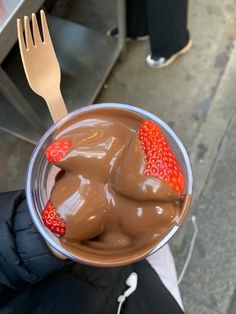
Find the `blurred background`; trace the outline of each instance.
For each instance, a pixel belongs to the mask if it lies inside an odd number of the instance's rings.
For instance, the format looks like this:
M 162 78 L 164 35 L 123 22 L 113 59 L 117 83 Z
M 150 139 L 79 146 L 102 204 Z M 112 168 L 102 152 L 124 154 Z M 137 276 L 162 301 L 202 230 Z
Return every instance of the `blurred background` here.
M 24 188 L 27 165 L 35 144 L 42 134 L 52 123 L 46 105 L 42 99 L 32 92 L 27 83 L 21 62 L 16 33 L 16 18 L 38 11 L 42 6 L 49 15 L 49 25 L 56 51 L 62 70 L 62 93 L 70 111 L 89 103 L 112 102 L 130 104 L 143 108 L 153 113 L 168 123 L 182 140 L 190 154 L 194 171 L 195 193 L 190 215 L 185 224 L 170 244 L 175 258 L 178 273 L 180 273 L 186 261 L 194 231 L 190 216 L 195 214 L 199 230 L 189 265 L 180 286 L 186 313 L 227 314 L 236 313 L 236 247 L 234 225 L 236 218 L 235 204 L 236 200 L 236 166 L 236 120 L 235 116 L 236 100 L 236 4 L 234 0 L 219 0 L 211 1 L 189 0 L 188 25 L 193 43 L 192 49 L 185 55 L 177 59 L 171 66 L 161 69 L 152 69 L 146 65 L 145 60 L 149 50 L 149 41 L 130 41 L 122 48 L 117 39 L 106 36 L 106 31 L 117 25 L 117 16 L 119 16 L 119 1 L 103 0 L 69 0 L 47 1 L 0 0 L 0 156 L 1 160 L 0 173 L 0 191 L 5 191 Z M 37 121 L 33 123 L 28 114 L 31 110 L 36 113 Z

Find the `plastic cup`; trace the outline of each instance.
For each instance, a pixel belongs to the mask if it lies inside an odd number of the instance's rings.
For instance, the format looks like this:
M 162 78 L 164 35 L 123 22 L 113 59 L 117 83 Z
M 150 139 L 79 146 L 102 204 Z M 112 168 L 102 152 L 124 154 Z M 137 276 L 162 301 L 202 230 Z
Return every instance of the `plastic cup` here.
M 96 266 L 119 266 L 137 261 L 155 252 L 165 245 L 176 232 L 183 222 L 190 207 L 193 181 L 192 170 L 188 154 L 183 144 L 173 130 L 163 121 L 154 115 L 146 111 L 135 106 L 120 104 L 106 103 L 108 104 L 99 104 L 87 106 L 79 109 L 69 114 L 50 128 L 42 137 L 39 141 L 32 155 L 29 163 L 27 175 L 26 190 L 27 200 L 31 216 L 35 225 L 39 232 L 45 240 L 53 249 L 53 250 L 66 257 L 79 263 L 84 263 Z M 179 224 L 174 226 L 166 236 L 162 240 L 150 247 L 144 252 L 133 254 L 130 258 L 118 259 L 115 256 L 105 263 L 100 261 L 99 256 L 91 256 L 91 258 L 84 258 L 83 253 L 74 254 L 70 251 L 65 250 L 60 243 L 59 239 L 49 230 L 45 226 L 41 218 L 41 214 L 50 196 L 51 190 L 54 184 L 55 177 L 58 172 L 58 168 L 50 164 L 45 157 L 45 150 L 52 140 L 55 132 L 59 127 L 72 118 L 82 113 L 100 108 L 123 109 L 137 113 L 143 116 L 145 120 L 153 120 L 162 130 L 174 152 L 183 170 L 185 177 L 185 186 L 184 193 L 187 197 L 182 210 L 182 216 Z

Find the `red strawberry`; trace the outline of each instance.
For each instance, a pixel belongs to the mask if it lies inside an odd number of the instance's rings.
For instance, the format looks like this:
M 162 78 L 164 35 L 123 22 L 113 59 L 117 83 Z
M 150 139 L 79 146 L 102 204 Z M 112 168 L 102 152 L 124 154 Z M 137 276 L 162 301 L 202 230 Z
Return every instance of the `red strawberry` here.
M 47 148 L 45 153 L 46 155 L 46 157 L 50 163 L 54 164 L 61 160 L 63 158 L 64 158 L 67 153 L 72 146 L 72 141 L 69 139 L 60 139 L 62 140 L 57 140 L 51 143 Z
M 46 205 L 42 213 L 42 218 L 45 225 L 45 226 L 53 232 L 59 235 L 60 236 L 64 236 L 66 231 L 66 226 L 64 221 L 56 211 L 56 210 L 53 206 L 52 202 L 49 200 Z
M 156 176 L 167 184 L 179 194 L 182 194 L 184 190 L 184 175 L 182 170 L 169 144 L 163 134 L 160 128 L 152 121 L 144 121 L 141 125 L 139 129 L 139 139 L 143 150 L 146 156 L 146 165 L 145 174 L 148 176 Z

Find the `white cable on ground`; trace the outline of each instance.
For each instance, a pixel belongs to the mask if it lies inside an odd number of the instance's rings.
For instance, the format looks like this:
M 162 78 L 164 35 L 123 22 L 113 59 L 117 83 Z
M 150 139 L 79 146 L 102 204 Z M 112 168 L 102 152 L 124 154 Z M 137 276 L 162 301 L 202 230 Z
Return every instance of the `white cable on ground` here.
M 185 263 L 179 276 L 178 281 L 177 280 L 178 285 L 180 284 L 186 272 L 186 271 L 191 259 L 194 247 L 197 235 L 199 230 L 196 222 L 196 218 L 197 217 L 193 216 L 191 218 L 194 229 L 194 233 L 191 241 L 189 250 Z

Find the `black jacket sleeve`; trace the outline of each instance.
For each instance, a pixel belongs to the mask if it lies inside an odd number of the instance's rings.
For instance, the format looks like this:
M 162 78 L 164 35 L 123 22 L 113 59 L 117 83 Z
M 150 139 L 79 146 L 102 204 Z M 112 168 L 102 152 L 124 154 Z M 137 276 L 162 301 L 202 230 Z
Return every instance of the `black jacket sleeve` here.
M 50 251 L 42 238 L 36 229 L 31 219 L 27 205 L 24 191 L 17 191 L 13 192 L 0 193 L 0 284 L 13 288 L 19 288 L 27 284 L 33 284 L 39 281 L 43 278 L 61 268 L 65 263 L 56 258 Z
M 54 257 L 32 223 L 23 191 L 0 194 L 0 314 L 13 313 L 17 314 L 28 313 L 37 314 L 70 313 L 91 314 L 89 313 L 110 314 L 117 313 L 118 304 L 117 299 L 127 288 L 125 282 L 130 273 L 134 270 L 138 275 L 138 285 L 136 290 L 125 302 L 120 313 L 129 314 L 141 313 L 146 314 L 184 314 L 177 303 L 163 285 L 160 279 L 146 260 L 127 266 L 109 269 L 99 268 L 83 265 L 74 265 L 57 272 L 63 266 L 67 263 L 61 261 Z M 9 288 L 22 288 L 17 290 Z

